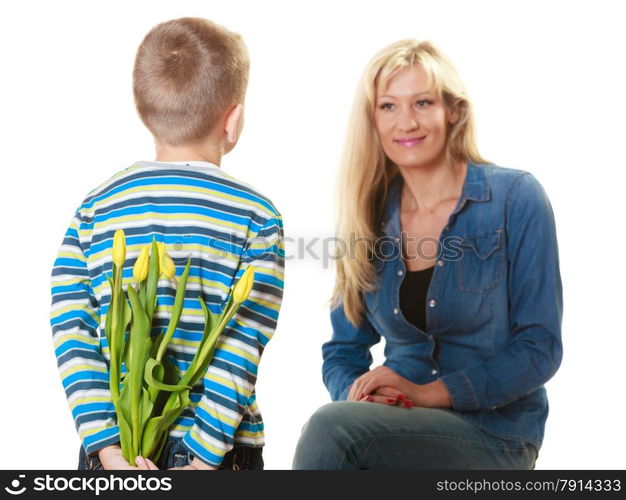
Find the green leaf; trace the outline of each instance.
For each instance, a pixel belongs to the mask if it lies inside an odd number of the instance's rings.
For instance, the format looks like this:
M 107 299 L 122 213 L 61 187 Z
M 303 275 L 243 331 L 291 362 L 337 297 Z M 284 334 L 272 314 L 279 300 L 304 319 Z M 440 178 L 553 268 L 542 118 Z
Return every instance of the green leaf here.
M 145 279 L 140 283 L 139 291 L 139 295 L 140 301 L 145 311 L 146 305 L 146 290 L 147 286 L 146 283 L 147 283 Z
M 130 333 L 129 333 L 125 335 L 124 346 L 124 348 L 122 356 L 123 361 L 126 366 L 127 371 L 130 365 L 130 360 L 132 356 L 132 347 L 130 341 Z
M 155 359 L 152 358 L 147 360 L 145 368 L 144 380 L 149 386 L 160 390 L 173 392 L 192 388 L 189 386 L 184 384 L 174 385 L 166 384 L 162 382 L 165 370 L 163 366 Z
M 153 236 L 149 262 L 149 269 L 146 287 L 145 311 L 150 322 L 152 322 L 156 302 L 157 286 L 160 275 L 158 248 L 156 242 L 156 237 Z
M 135 290 L 129 286 L 128 293 L 133 312 L 133 319 L 129 341 L 132 349 L 132 355 L 130 358 L 129 375 L 125 378 L 128 380 L 130 393 L 130 408 L 131 418 L 130 423 L 133 435 L 133 453 L 138 454 L 139 450 L 141 434 L 141 397 L 143 390 L 142 384 L 144 376 L 144 369 L 150 345 L 150 323 L 145 313 Z
M 122 417 L 118 415 L 118 424 L 120 435 L 120 443 L 122 451 L 124 457 L 131 465 L 135 465 L 134 462 L 134 457 L 131 457 L 132 445 L 132 432 L 129 423 Z
M 196 353 L 190 366 L 181 380 L 181 383 L 187 384 L 193 387 L 203 376 L 207 369 L 213 357 L 219 337 L 240 306 L 231 299 L 228 303 L 228 307 L 222 311 L 219 323 L 208 333 L 206 326 L 199 348 Z
M 125 333 L 131 321 L 132 317 L 132 311 L 130 306 L 128 302 L 125 298 L 124 294 L 122 294 L 123 306 L 121 319 L 121 323 L 119 324 L 116 338 L 118 351 L 117 353 L 117 357 L 119 361 L 119 367 L 121 370 L 121 361 L 123 357 L 125 349 Z
M 128 382 L 126 378 L 122 388 L 118 404 L 116 407 L 117 419 L 120 431 L 120 439 L 123 455 L 131 464 L 134 462 L 133 449 L 132 443 L 133 443 L 131 423 L 130 404 L 130 392 Z
M 164 336 L 163 332 L 160 332 L 154 337 L 151 349 L 148 357 L 155 358 L 158 351 L 159 347 L 162 342 L 164 338 Z
M 141 445 L 143 438 L 145 427 L 149 419 L 152 417 L 153 403 L 150 398 L 150 395 L 147 389 L 144 387 L 142 392 L 141 403 L 140 418 L 138 432 L 138 441 L 139 445 L 138 450 L 138 454 L 144 456 L 142 447 Z
M 200 364 L 202 364 L 201 358 L 206 356 L 202 354 L 206 350 L 205 345 L 213 333 L 219 330 L 218 337 L 225 326 L 224 319 L 229 313 L 232 308 L 232 297 L 228 302 L 226 306 L 219 315 L 211 313 L 204 301 L 199 298 L 205 317 L 205 325 L 204 332 L 193 359 L 187 371 L 185 381 L 190 381 L 194 378 L 192 374 L 197 373 Z M 195 385 L 195 382 L 190 385 Z
M 205 320 L 205 326 L 201 340 L 199 344 L 196 352 L 202 352 L 202 347 L 208 337 L 208 333 L 218 324 L 213 321 L 212 314 L 206 305 L 202 298 L 198 297 L 200 304 L 204 314 Z
M 189 258 L 185 268 L 178 283 L 174 303 L 167 330 L 165 334 L 164 339 L 159 348 L 156 358 L 159 362 L 162 360 L 166 349 L 177 327 L 183 309 L 186 290 L 186 286 L 190 269 L 191 262 L 191 258 Z
M 153 460 L 158 460 L 169 431 L 170 426 L 175 422 L 190 401 L 189 394 L 189 389 L 184 391 L 171 393 L 165 408 L 163 415 L 151 418 L 146 425 L 142 441 L 142 450 L 145 456 Z

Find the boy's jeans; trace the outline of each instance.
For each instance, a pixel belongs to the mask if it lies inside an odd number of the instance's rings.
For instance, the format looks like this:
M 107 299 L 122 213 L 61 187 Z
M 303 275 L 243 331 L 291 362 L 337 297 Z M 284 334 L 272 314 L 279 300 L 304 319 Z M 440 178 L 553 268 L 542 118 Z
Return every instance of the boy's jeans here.
M 262 470 L 264 466 L 262 455 L 262 448 L 245 446 L 235 445 L 233 449 L 226 454 L 218 470 Z M 156 463 L 157 467 L 162 470 L 174 467 L 182 467 L 189 464 L 193 458 L 183 445 L 180 439 L 169 437 L 165 445 L 162 453 L 159 459 Z M 97 456 L 91 458 L 87 456 L 83 447 L 81 445 L 79 459 L 78 470 L 103 470 L 103 466 Z
M 489 435 L 450 410 L 415 407 L 411 409 L 370 402 L 353 402 L 341 401 L 328 404 L 317 410 L 305 425 L 297 447 L 293 464 L 293 469 L 334 470 L 377 469 L 459 469 L 533 469 L 538 452 L 533 446 L 521 441 L 505 440 Z

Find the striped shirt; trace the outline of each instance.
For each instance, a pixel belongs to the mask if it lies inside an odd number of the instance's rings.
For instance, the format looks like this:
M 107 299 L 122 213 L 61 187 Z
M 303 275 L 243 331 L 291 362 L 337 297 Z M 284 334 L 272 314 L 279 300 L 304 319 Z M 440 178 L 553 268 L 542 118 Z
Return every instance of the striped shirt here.
M 164 243 L 176 266 L 176 274 L 179 278 L 190 256 L 191 263 L 182 316 L 168 349 L 168 358 L 183 373 L 190 365 L 204 330 L 204 315 L 197 297 L 202 298 L 212 312 L 219 313 L 229 297 L 232 287 L 250 264 L 255 266 L 255 281 L 251 294 L 228 324 L 218 342 L 213 361 L 190 395 L 191 402 L 172 427 L 170 436 L 182 439 L 189 452 L 209 465 L 218 466 L 227 452 L 236 444 L 259 447 L 264 445 L 263 421 L 256 400 L 254 388 L 260 356 L 275 330 L 282 298 L 284 274 L 283 218 L 271 202 L 251 187 L 226 174 L 218 166 L 205 162 L 166 162 L 140 161 L 118 173 L 88 194 L 72 218 L 53 266 L 51 277 L 51 323 L 55 352 L 62 382 L 79 436 L 87 453 L 92 455 L 105 446 L 119 442 L 119 431 L 109 389 L 109 351 L 104 331 L 104 322 L 110 300 L 110 288 L 105 275 L 112 275 L 112 244 L 115 231 L 123 228 L 126 238 L 126 260 L 123 273 L 124 289 L 132 282 L 132 268 L 142 247 L 151 243 L 153 238 Z M 157 306 L 152 327 L 152 336 L 165 331 L 173 307 L 175 284 L 161 277 L 157 290 Z

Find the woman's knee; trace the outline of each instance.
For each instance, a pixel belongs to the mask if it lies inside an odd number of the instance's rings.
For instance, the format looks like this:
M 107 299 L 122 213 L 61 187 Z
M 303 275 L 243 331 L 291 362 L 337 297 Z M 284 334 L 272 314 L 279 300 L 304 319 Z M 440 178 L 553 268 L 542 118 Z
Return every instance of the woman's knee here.
M 331 402 L 317 409 L 311 416 L 303 427 L 303 434 L 331 436 L 344 432 L 349 424 L 350 420 L 349 414 L 350 412 L 345 402 Z
M 293 469 L 340 469 L 346 460 L 346 450 L 350 449 L 351 442 L 350 403 L 342 402 L 335 402 L 324 405 L 314 412 L 303 427 L 302 432 L 296 448 L 293 465 Z

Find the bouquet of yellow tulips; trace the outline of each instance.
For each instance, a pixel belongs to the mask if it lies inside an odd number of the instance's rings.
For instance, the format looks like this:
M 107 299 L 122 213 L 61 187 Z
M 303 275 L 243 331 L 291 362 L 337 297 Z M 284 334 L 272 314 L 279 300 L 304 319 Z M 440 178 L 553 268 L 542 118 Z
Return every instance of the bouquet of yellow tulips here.
M 131 465 L 135 465 L 135 457 L 140 455 L 155 461 L 159 458 L 168 436 L 170 427 L 190 402 L 189 394 L 191 389 L 203 376 L 213 357 L 218 338 L 239 307 L 249 296 L 254 280 L 254 270 L 249 266 L 236 285 L 220 315 L 210 312 L 203 300 L 198 298 L 205 317 L 205 328 L 196 353 L 184 375 L 164 357 L 168 345 L 177 327 L 182 311 L 191 262 L 189 258 L 177 286 L 172 313 L 166 330 L 153 337 L 151 333 L 156 304 L 157 284 L 161 275 L 175 282 L 175 266 L 163 243 L 157 243 L 154 237 L 151 246 L 143 247 L 133 268 L 134 286 L 129 284 L 125 293 L 122 286 L 122 273 L 126 256 L 125 236 L 123 230 L 117 230 L 114 236 L 112 277 L 106 276 L 111 288 L 111 302 L 105 321 L 105 331 L 110 353 L 110 391 L 117 415 L 122 452 Z M 126 367 L 126 373 L 122 375 L 122 362 Z M 130 332 L 125 333 L 130 324 Z

